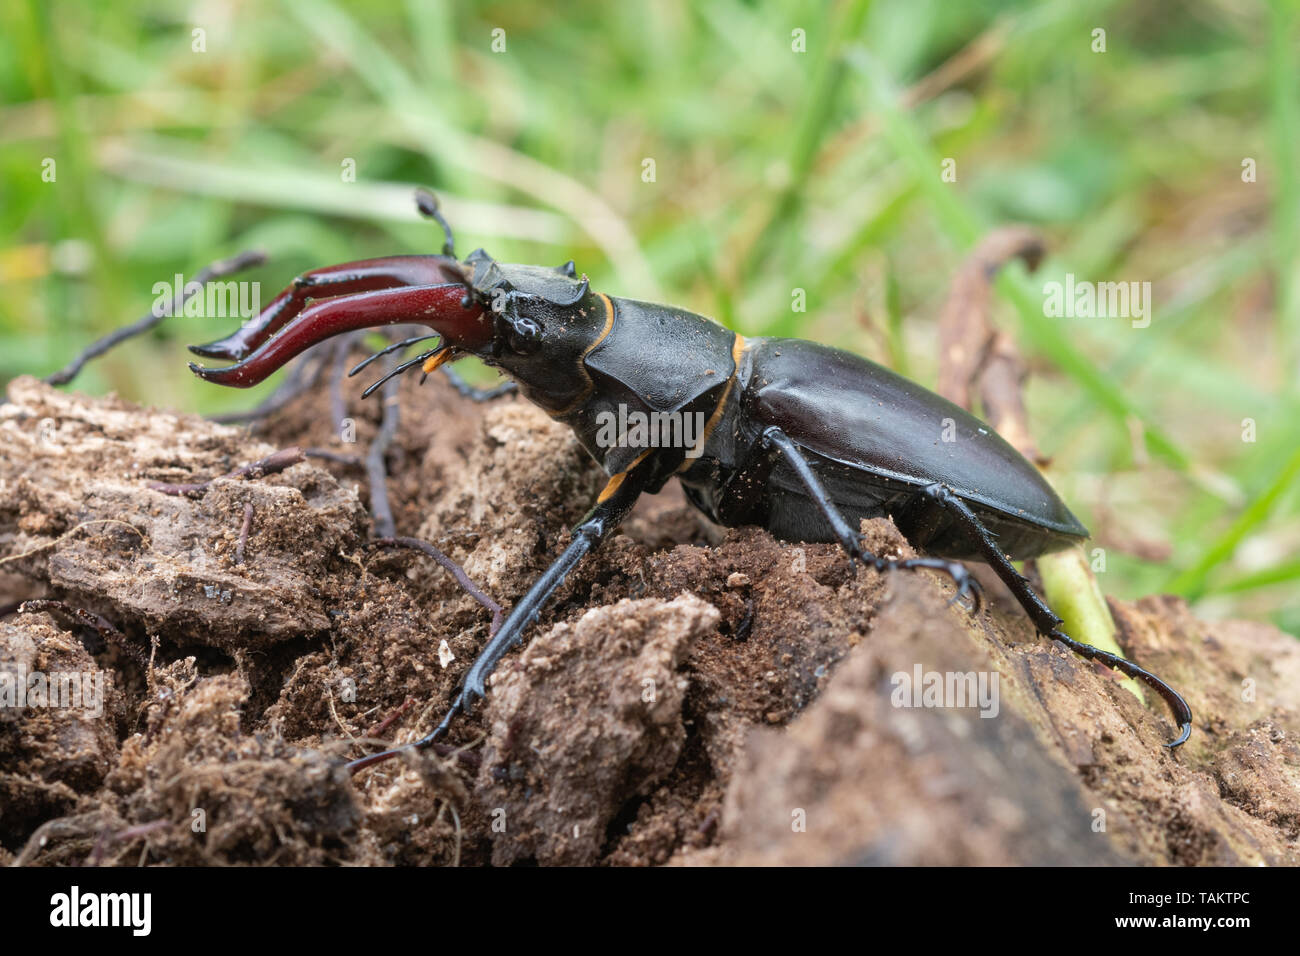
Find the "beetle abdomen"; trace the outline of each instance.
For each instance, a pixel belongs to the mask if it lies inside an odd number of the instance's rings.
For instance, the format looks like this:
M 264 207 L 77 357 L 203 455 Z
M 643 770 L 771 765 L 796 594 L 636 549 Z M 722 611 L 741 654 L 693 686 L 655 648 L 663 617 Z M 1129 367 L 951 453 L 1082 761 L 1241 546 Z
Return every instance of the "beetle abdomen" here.
M 987 425 L 952 403 L 874 362 L 844 351 L 799 339 L 751 339 L 744 363 L 746 418 L 755 430 L 777 424 L 799 445 L 825 461 L 825 483 L 838 504 L 861 514 L 887 507 L 895 489 L 904 492 L 937 482 L 945 484 L 971 505 L 999 536 L 999 546 L 1016 557 L 1030 557 L 1087 536 L 1087 530 L 1068 509 L 1038 470 Z M 771 482 L 786 495 L 803 490 L 795 475 L 778 465 Z M 772 514 L 774 524 L 805 525 L 799 504 L 792 502 L 787 516 Z M 927 549 L 941 554 L 942 536 L 926 544 Z
M 827 460 L 809 451 L 804 452 L 843 515 L 855 529 L 862 519 L 891 516 L 909 541 L 924 553 L 956 560 L 981 559 L 977 545 L 945 515 L 938 515 L 938 525 L 921 527 L 912 508 L 916 505 L 918 485 L 882 479 L 872 473 Z M 786 540 L 833 542 L 835 538 L 821 510 L 801 488 L 790 487 L 798 481 L 793 474 L 778 466 L 771 479 L 772 492 L 767 496 L 765 527 L 777 537 Z M 1013 517 L 975 502 L 967 503 L 996 539 L 1000 548 L 1015 560 L 1031 559 L 1077 542 L 1080 537 L 1057 532 L 1020 517 Z

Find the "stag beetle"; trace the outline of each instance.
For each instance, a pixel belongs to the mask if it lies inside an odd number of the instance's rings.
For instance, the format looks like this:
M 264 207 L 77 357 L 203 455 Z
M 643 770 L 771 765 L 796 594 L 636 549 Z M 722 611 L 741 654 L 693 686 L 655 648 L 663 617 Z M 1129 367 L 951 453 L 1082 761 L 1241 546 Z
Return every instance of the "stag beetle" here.
M 474 355 L 507 374 L 526 398 L 569 427 L 610 479 L 562 552 L 525 594 L 471 666 L 447 715 L 433 732 L 410 746 L 426 746 L 444 733 L 455 715 L 486 694 L 485 681 L 578 562 L 618 527 L 643 492 L 655 493 L 674 475 L 695 507 L 722 526 L 759 524 L 786 541 L 837 542 L 851 558 L 879 571 L 933 569 L 951 576 L 960 596 L 979 598 L 976 582 L 959 560 L 985 560 L 1004 581 L 1040 632 L 1080 655 L 1147 683 L 1166 700 L 1181 727 L 1174 748 L 1190 737 L 1192 714 L 1185 700 L 1160 678 L 1123 658 L 1074 640 L 1060 630 L 1061 621 L 1010 563 L 1078 544 L 1089 534 L 1037 470 L 998 434 L 963 409 L 880 365 L 844 351 L 800 339 L 743 337 L 704 317 L 680 309 L 596 293 L 570 262 L 558 268 L 498 263 L 481 249 L 458 262 L 452 233 L 430 192 L 419 191 L 420 212 L 438 221 L 445 234 L 444 254 L 380 258 L 324 268 L 301 275 L 254 321 L 226 339 L 191 349 L 199 355 L 237 360 L 224 368 L 191 367 L 203 380 L 239 388 L 254 385 L 306 349 L 334 335 L 384 325 L 422 323 L 434 333 L 400 342 L 362 362 L 427 339 L 439 338 L 437 346 L 396 367 L 382 380 L 418 365 L 426 374 L 461 355 Z M 630 409 L 644 414 L 697 414 L 706 423 L 692 446 L 657 447 L 600 440 L 601 422 Z M 888 515 L 925 558 L 886 559 L 865 551 L 856 532 L 860 519 Z M 354 770 L 389 755 L 391 751 L 354 761 Z M 939 440 L 945 426 L 957 441 Z

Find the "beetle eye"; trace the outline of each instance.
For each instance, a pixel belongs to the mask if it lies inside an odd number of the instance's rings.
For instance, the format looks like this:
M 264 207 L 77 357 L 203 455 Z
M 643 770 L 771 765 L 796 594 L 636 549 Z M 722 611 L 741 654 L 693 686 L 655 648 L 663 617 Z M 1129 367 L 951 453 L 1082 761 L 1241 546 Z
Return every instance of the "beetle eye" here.
M 529 318 L 517 318 L 510 322 L 510 330 L 507 336 L 507 345 L 512 351 L 522 354 L 529 354 L 537 351 L 541 346 L 542 330 L 540 324 Z

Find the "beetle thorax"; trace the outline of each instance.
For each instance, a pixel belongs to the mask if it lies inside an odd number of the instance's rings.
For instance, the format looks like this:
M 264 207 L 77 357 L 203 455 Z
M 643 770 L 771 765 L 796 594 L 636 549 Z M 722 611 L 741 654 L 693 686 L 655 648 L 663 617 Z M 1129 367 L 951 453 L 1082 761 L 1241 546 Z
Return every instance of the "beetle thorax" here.
M 492 312 L 495 332 L 491 344 L 476 352 L 487 364 L 500 368 L 517 382 L 524 396 L 554 416 L 563 416 L 582 404 L 592 386 L 582 359 L 609 332 L 614 316 L 607 298 L 591 291 L 586 277 L 577 278 L 571 262 L 555 269 L 533 266 L 498 263 L 480 250 L 465 260 L 472 296 Z

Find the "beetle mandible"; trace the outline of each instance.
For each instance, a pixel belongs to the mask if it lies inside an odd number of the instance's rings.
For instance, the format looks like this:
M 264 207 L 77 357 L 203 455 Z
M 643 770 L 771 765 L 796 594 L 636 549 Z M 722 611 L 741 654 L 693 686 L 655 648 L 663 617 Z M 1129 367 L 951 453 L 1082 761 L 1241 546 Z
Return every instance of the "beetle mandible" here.
M 334 335 L 393 324 L 425 324 L 434 334 L 400 342 L 361 363 L 418 341 L 439 338 L 438 345 L 395 367 L 383 380 L 417 366 L 426 374 L 460 356 L 474 355 L 508 375 L 526 398 L 569 427 L 610 478 L 564 550 L 519 601 L 473 663 L 446 716 L 430 734 L 406 747 L 427 746 L 444 734 L 455 715 L 486 695 L 486 679 L 531 624 L 573 567 L 619 526 L 642 493 L 654 493 L 675 476 L 694 506 L 722 526 L 760 524 L 780 539 L 838 543 L 851 558 L 879 571 L 932 569 L 951 575 L 960 596 L 979 596 L 977 584 L 960 560 L 983 560 L 1001 577 L 1041 633 L 1081 655 L 1146 683 L 1165 698 L 1180 726 L 1174 749 L 1190 737 L 1192 714 L 1185 700 L 1160 678 L 1124 658 L 1072 639 L 1060 629 L 1061 622 L 1010 563 L 1078 544 L 1089 535 L 1036 468 L 995 432 L 968 412 L 892 371 L 848 352 L 796 338 L 744 338 L 709 319 L 681 309 L 594 292 L 570 262 L 557 268 L 498 263 L 481 249 L 458 262 L 453 237 L 430 192 L 416 192 L 420 211 L 443 226 L 443 254 L 387 257 L 322 268 L 299 276 L 255 321 L 225 339 L 191 349 L 199 355 L 236 360 L 224 368 L 190 367 L 206 381 L 237 387 L 256 385 L 302 351 Z M 602 422 L 619 411 L 700 416 L 705 428 L 692 447 L 640 447 L 598 440 Z M 856 532 L 861 519 L 888 515 L 924 557 L 888 560 L 865 551 Z M 394 753 L 388 751 L 352 762 L 354 771 Z M 939 440 L 945 427 L 957 441 Z

